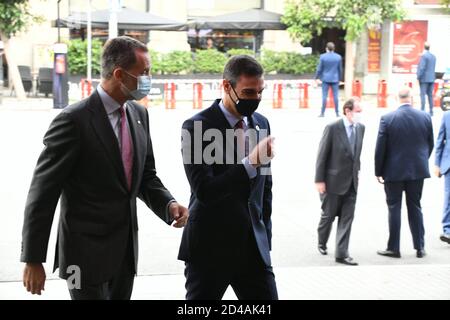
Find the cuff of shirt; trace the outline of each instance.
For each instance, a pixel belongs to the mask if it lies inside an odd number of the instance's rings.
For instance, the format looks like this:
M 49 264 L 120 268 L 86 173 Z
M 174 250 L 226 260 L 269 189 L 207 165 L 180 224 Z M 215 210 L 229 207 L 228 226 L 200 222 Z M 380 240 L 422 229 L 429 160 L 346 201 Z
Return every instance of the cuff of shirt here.
M 174 200 L 170 200 L 167 205 L 166 208 L 166 220 L 169 224 L 173 224 L 171 223 L 175 220 L 171 217 L 169 210 L 170 203 L 171 204 L 175 202 L 175 203 L 178 201 Z
M 252 179 L 256 177 L 257 173 L 257 169 L 251 164 L 250 165 L 249 159 L 250 158 L 246 157 L 242 160 L 242 164 L 243 164 L 250 179 Z

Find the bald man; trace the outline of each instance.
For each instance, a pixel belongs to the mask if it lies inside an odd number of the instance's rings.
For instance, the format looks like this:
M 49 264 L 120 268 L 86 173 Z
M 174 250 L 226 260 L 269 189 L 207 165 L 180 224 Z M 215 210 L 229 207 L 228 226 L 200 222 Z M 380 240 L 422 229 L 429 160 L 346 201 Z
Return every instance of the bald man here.
M 420 203 L 423 189 L 424 179 L 430 177 L 428 161 L 434 146 L 433 129 L 430 115 L 426 113 L 412 108 L 410 88 L 401 88 L 398 94 L 400 105 L 398 109 L 381 117 L 375 153 L 375 173 L 378 181 L 384 185 L 389 213 L 389 238 L 386 250 L 378 251 L 379 255 L 395 258 L 400 258 L 400 235 L 402 196 L 405 191 L 409 223 L 417 258 L 425 257 L 424 242 L 424 233 L 423 216 Z

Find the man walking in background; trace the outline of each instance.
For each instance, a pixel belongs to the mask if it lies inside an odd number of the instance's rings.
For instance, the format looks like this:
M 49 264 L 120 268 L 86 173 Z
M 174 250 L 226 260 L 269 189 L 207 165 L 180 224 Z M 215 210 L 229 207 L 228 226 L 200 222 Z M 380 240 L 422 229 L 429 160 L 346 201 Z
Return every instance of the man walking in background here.
M 450 137 L 450 112 L 445 112 L 443 116 L 442 121 L 438 135 L 436 144 L 435 155 L 435 173 L 439 178 L 444 175 L 445 182 L 444 203 L 442 220 L 443 232 L 440 238 L 443 241 L 450 244 L 450 143 L 447 141 Z
M 328 42 L 326 46 L 326 53 L 321 54 L 315 77 L 317 83 L 322 82 L 322 108 L 319 117 L 324 117 L 329 89 L 331 87 L 333 93 L 333 97 L 335 106 L 335 111 L 337 118 L 339 115 L 339 105 L 338 101 L 339 85 L 340 80 L 342 77 L 342 57 L 338 54 L 334 52 L 335 46 L 333 42 Z
M 381 117 L 375 153 L 375 174 L 379 182 L 384 184 L 386 199 L 389 211 L 389 238 L 386 250 L 378 251 L 378 255 L 400 258 L 400 236 L 402 195 L 405 191 L 409 223 L 413 239 L 413 244 L 418 258 L 425 257 L 424 242 L 424 232 L 423 215 L 421 207 L 421 201 L 424 179 L 430 177 L 428 161 L 434 147 L 433 129 L 430 115 L 412 108 L 410 88 L 405 87 L 399 91 L 398 96 L 401 105 L 398 109 Z
M 334 219 L 339 217 L 336 235 L 336 242 L 335 261 L 347 265 L 358 265 L 349 255 L 348 249 L 351 229 L 355 208 L 358 186 L 361 153 L 365 128 L 360 122 L 361 108 L 359 98 L 353 98 L 345 102 L 343 109 L 344 117 L 326 126 L 319 148 L 316 164 L 315 182 L 322 201 L 322 213 L 318 229 L 318 250 L 322 255 L 327 255 L 327 243 Z
M 425 95 L 427 96 L 430 110 L 430 115 L 433 116 L 433 95 L 435 76 L 436 57 L 430 52 L 430 45 L 427 43 L 425 43 L 424 48 L 424 52 L 421 56 L 417 71 L 417 78 L 419 82 L 420 86 L 421 108 L 422 111 L 425 111 L 425 107 L 426 101 Z

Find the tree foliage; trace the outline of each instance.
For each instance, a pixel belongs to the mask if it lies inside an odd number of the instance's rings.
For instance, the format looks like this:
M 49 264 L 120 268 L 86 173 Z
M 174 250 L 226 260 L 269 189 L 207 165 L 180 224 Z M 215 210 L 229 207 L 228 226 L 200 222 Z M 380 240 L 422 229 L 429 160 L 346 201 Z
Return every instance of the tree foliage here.
M 321 34 L 324 28 L 331 27 L 343 28 L 346 32 L 346 40 L 353 41 L 359 37 L 362 32 L 380 25 L 385 20 L 400 21 L 405 17 L 406 13 L 402 6 L 402 0 L 385 0 L 381 1 L 377 0 L 287 0 L 285 8 L 285 12 L 282 20 L 288 27 L 288 31 L 293 39 L 297 40 L 304 44 L 309 42 L 315 36 Z
M 38 23 L 43 21 L 43 17 L 34 15 L 30 11 L 29 0 L 2 0 L 0 3 L 0 29 L 2 33 L 9 37 L 13 36 L 18 33 L 24 31 L 28 28 L 31 23 L 36 22 Z

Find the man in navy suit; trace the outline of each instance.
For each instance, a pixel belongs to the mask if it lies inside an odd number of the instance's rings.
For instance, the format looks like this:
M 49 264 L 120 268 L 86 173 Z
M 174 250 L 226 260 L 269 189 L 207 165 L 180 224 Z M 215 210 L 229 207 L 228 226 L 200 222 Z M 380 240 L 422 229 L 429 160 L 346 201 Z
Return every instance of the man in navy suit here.
M 336 116 L 339 116 L 338 95 L 339 87 L 339 83 L 342 76 L 342 57 L 338 54 L 334 52 L 335 46 L 333 42 L 328 42 L 326 46 L 326 50 L 327 52 L 321 55 L 317 70 L 315 77 L 317 82 L 322 81 L 322 107 L 320 117 L 324 116 L 329 89 L 331 86 L 335 104 L 335 108 Z
M 435 157 L 435 172 L 438 177 L 444 175 L 445 179 L 444 205 L 442 222 L 443 226 L 443 233 L 440 238 L 441 240 L 450 244 L 450 144 L 446 142 L 450 136 L 450 112 L 445 112 L 442 121 L 438 135 L 436 144 Z
M 419 82 L 420 86 L 421 106 L 421 110 L 424 111 L 426 102 L 425 95 L 427 95 L 429 104 L 430 111 L 430 115 L 433 115 L 433 93 L 435 77 L 435 72 L 436 58 L 433 54 L 429 52 L 430 46 L 427 42 L 424 46 L 425 49 L 423 55 L 421 56 L 417 71 L 417 78 Z
M 412 108 L 411 103 L 411 92 L 409 88 L 402 88 L 398 95 L 401 106 L 396 110 L 381 117 L 375 153 L 375 174 L 379 182 L 384 184 L 386 199 L 389 211 L 389 237 L 387 249 L 383 251 L 377 251 L 379 255 L 400 258 L 400 234 L 402 195 L 405 190 L 410 229 L 412 234 L 414 247 L 417 251 L 416 257 L 421 258 L 425 255 L 424 246 L 424 233 L 423 216 L 420 203 L 422 194 L 424 179 L 430 177 L 429 171 L 428 160 L 432 152 L 434 144 L 433 131 L 431 117 L 425 113 Z
M 178 258 L 186 263 L 185 273 L 187 290 L 186 300 L 217 300 L 222 298 L 228 286 L 231 285 L 239 299 L 259 299 L 272 300 L 278 298 L 276 285 L 270 257 L 272 231 L 271 226 L 272 198 L 272 179 L 270 173 L 270 161 L 273 156 L 269 122 L 265 117 L 258 113 L 254 113 L 260 102 L 264 84 L 262 66 L 253 58 L 242 54 L 230 59 L 224 69 L 223 79 L 224 97 L 215 101 L 213 105 L 184 122 L 182 140 L 184 168 L 191 188 L 190 207 L 190 217 L 183 233 Z M 246 137 L 250 137 L 247 148 Z

